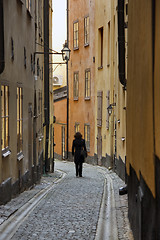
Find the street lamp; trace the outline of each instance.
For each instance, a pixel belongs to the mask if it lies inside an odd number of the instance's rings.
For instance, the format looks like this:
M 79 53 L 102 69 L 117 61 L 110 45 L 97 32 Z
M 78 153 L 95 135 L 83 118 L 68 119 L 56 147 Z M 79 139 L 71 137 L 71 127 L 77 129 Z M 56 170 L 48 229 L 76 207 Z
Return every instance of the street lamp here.
M 69 147 L 69 138 L 68 140 L 69 136 L 69 87 L 68 72 L 68 62 L 70 58 L 70 51 L 71 51 L 68 47 L 68 38 L 67 36 L 67 40 L 63 46 L 63 47 L 62 51 L 61 49 L 63 61 L 65 61 L 66 65 L 66 69 L 67 85 L 67 136 L 66 143 L 67 147 L 66 145 L 67 149 L 65 150 L 67 150 L 67 154 L 66 158 L 68 159 Z
M 64 62 L 65 61 L 68 62 L 70 58 L 70 51 L 71 51 L 68 47 L 68 45 L 66 41 L 64 45 L 63 44 L 63 49 L 61 50 L 62 54 L 62 58 Z

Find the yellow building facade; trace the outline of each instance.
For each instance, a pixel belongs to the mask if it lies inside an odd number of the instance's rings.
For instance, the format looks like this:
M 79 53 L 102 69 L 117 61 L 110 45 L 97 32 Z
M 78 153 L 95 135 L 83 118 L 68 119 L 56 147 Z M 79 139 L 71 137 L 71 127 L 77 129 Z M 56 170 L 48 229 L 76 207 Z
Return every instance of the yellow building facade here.
M 125 169 L 126 147 L 126 90 L 120 82 L 119 80 L 118 63 L 119 65 L 118 51 L 118 14 L 117 7 L 118 9 L 117 1 L 113 1 L 107 0 L 99 1 L 97 0 L 95 10 L 96 15 L 95 26 L 95 47 L 96 51 L 95 72 L 95 113 L 96 111 L 95 120 L 95 152 L 99 165 L 105 165 L 103 166 L 114 168 L 117 172 L 123 179 L 125 176 Z M 127 20 L 127 13 L 126 15 L 126 22 Z
M 159 106 L 159 94 L 160 86 L 159 82 L 160 72 L 159 64 L 160 58 L 160 34 L 159 27 L 160 19 L 159 14 L 160 8 L 160 4 L 158 0 L 152 1 L 137 1 L 129 0 L 128 16 L 128 71 L 127 94 L 127 162 L 128 186 L 129 208 L 129 216 L 135 239 L 160 239 L 160 232 L 159 228 L 160 222 L 160 186 L 159 182 L 160 162 L 159 139 L 160 141 L 159 120 L 160 113 Z

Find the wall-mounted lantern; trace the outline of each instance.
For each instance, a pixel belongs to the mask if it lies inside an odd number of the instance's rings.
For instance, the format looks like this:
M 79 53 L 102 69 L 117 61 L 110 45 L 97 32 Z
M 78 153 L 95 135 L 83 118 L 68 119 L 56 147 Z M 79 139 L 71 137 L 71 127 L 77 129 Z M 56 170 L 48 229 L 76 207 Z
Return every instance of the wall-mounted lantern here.
M 116 106 L 116 103 L 113 103 L 109 105 L 107 109 L 108 111 L 109 116 L 112 114 L 113 106 Z

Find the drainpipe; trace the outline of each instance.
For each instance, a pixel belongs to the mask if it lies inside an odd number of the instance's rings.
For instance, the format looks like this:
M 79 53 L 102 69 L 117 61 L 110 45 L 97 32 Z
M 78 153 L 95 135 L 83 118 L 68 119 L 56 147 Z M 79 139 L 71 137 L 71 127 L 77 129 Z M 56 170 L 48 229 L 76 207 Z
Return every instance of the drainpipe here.
M 121 84 L 125 87 L 126 87 L 125 69 L 125 43 L 124 26 L 124 0 L 118 0 L 118 44 L 119 60 L 119 79 Z
M 49 138 L 49 100 L 49 0 L 44 0 L 44 44 L 45 42 L 44 47 L 44 110 L 45 120 L 46 132 L 45 151 L 45 172 L 49 172 L 50 165 L 49 162 L 48 154 Z
M 0 0 L 0 75 L 4 70 L 5 66 L 4 57 L 4 25 L 3 10 L 3 0 Z
M 68 160 L 69 150 L 69 86 L 68 71 L 68 60 L 66 64 L 67 78 L 67 136 L 66 143 L 67 147 L 66 145 L 67 149 L 67 158 Z M 69 49 L 69 0 L 67 0 L 67 45 Z
M 154 87 L 154 76 L 155 60 L 155 0 L 152 0 L 152 89 L 153 93 L 152 91 L 153 101 L 152 99 L 153 103 L 153 135 L 154 151 L 154 157 L 155 155 L 155 111 L 154 96 L 155 95 L 154 92 L 155 92 Z

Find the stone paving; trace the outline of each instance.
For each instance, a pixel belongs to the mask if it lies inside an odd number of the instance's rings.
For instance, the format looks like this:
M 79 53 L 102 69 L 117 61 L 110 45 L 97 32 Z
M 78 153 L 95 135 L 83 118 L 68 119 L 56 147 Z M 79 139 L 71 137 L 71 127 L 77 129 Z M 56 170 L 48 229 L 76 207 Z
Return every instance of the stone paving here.
M 133 239 L 128 220 L 127 212 L 128 210 L 127 195 L 119 196 L 119 187 L 123 187 L 124 183 L 116 174 L 104 168 L 97 167 L 86 164 L 84 164 L 83 174 L 83 178 L 76 178 L 75 173 L 74 164 L 70 162 L 55 161 L 55 173 L 50 175 L 50 177 L 43 177 L 40 185 L 37 185 L 31 190 L 25 192 L 4 206 L 0 206 L 0 224 L 2 224 L 18 209 L 26 202 L 30 199 L 39 191 L 54 183 L 57 179 L 61 177 L 61 173 L 57 171 L 58 169 L 66 173 L 66 176 L 51 189 L 50 191 L 29 214 L 24 220 L 11 239 L 14 240 L 45 240 L 43 239 L 50 240 L 90 240 L 95 239 L 96 232 L 104 186 L 104 174 L 98 170 L 101 169 L 110 176 L 113 182 L 116 206 L 116 214 L 118 233 L 118 239 L 131 240 Z

